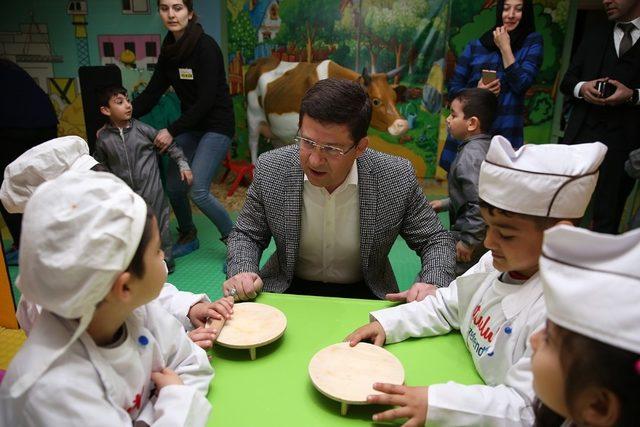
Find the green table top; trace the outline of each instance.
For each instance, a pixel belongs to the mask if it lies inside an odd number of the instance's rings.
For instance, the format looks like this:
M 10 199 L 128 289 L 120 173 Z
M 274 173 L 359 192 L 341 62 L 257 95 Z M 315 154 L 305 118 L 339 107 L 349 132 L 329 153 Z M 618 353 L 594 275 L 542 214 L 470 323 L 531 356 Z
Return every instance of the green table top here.
M 351 332 L 368 321 L 369 311 L 391 306 L 388 302 L 382 301 L 319 297 L 263 293 L 255 301 L 276 307 L 286 315 L 288 324 L 284 336 L 274 343 L 257 349 L 257 358 L 252 362 L 248 350 L 237 350 L 215 346 L 212 362 L 215 369 L 215 376 L 210 387 L 208 398 L 213 407 L 208 426 L 244 427 L 263 426 L 341 426 L 372 425 L 371 416 L 383 408 L 369 405 L 361 406 L 350 406 L 346 416 L 340 416 L 340 403 L 327 398 L 315 389 L 308 375 L 308 363 L 316 352 L 327 346 L 341 341 Z M 476 371 L 460 335 L 452 333 L 445 336 L 409 340 L 384 347 L 401 360 L 405 370 L 405 384 L 414 386 L 434 384 L 453 380 L 465 384 L 477 384 L 482 382 Z

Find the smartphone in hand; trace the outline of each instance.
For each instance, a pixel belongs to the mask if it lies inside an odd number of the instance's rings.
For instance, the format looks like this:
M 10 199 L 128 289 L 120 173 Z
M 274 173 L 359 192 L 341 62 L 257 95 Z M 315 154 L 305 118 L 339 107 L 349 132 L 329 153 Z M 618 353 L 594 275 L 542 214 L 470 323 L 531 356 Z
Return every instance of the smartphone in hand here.
M 598 81 L 596 84 L 596 88 L 599 93 L 601 98 L 607 98 L 614 94 L 616 92 L 617 88 L 616 86 L 611 83 L 607 81 Z
M 496 80 L 497 78 L 497 72 L 494 70 L 489 70 L 483 69 L 482 72 L 482 80 L 483 84 L 487 85 Z

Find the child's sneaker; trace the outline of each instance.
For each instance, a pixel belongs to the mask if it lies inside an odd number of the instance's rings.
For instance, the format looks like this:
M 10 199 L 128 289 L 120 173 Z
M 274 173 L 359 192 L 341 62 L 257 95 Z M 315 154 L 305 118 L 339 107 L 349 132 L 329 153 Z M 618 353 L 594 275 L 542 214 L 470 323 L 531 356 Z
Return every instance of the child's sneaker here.
M 192 252 L 199 248 L 199 241 L 197 237 L 197 230 L 194 228 L 188 232 L 184 233 L 179 229 L 179 237 L 175 245 L 173 245 L 172 254 L 174 258 L 178 258 L 187 255 Z

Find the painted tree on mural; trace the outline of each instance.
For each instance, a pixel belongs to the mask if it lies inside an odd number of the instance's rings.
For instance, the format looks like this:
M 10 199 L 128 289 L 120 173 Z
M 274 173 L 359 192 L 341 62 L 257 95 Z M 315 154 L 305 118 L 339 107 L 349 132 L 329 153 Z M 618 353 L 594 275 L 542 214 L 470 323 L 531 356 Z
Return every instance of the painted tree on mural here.
M 432 61 L 436 59 L 430 50 L 441 41 L 438 32 L 444 33 L 446 28 L 446 19 L 441 18 L 446 15 L 447 5 L 437 1 L 411 0 L 376 0 L 350 1 L 344 0 L 342 14 L 335 27 L 340 45 L 333 56 L 336 60 L 355 64 L 356 69 L 360 70 L 360 57 L 366 54 L 369 60 L 364 62 L 372 72 L 381 71 L 377 68 L 391 68 L 407 65 L 407 69 L 403 73 L 406 78 L 414 74 L 416 61 L 420 63 L 422 72 L 426 72 L 430 65 L 424 65 L 426 56 Z M 386 63 L 380 67 L 379 60 L 382 56 Z M 443 54 L 442 49 L 437 49 L 440 58 Z M 392 61 L 387 60 L 391 57 Z
M 258 42 L 257 35 L 257 29 L 252 26 L 247 10 L 241 10 L 236 16 L 230 20 L 229 31 L 229 50 L 231 53 L 240 52 L 247 62 L 248 61 L 252 60 L 254 55 L 254 51 Z
M 365 21 L 377 39 L 381 41 L 381 45 L 395 55 L 395 67 L 400 67 L 403 62 L 403 57 L 412 45 L 417 31 L 419 31 L 427 25 L 427 21 L 425 17 L 428 9 L 428 4 L 423 0 L 400 0 L 393 2 L 392 7 L 371 7 L 368 11 Z M 395 77 L 395 83 L 398 83 L 400 76 Z
M 472 21 L 472 20 L 481 10 L 483 5 L 480 1 L 458 0 L 452 0 L 452 12 L 450 18 L 450 26 L 452 29 L 459 28 Z
M 336 38 L 342 41 L 337 50 L 332 56 L 335 61 L 347 67 L 351 61 L 350 55 L 353 51 L 353 65 L 356 70 L 360 70 L 361 65 L 362 45 L 362 1 L 358 0 L 354 1 L 344 0 L 342 4 L 342 13 L 340 19 L 335 23 Z
M 442 6 L 446 13 L 439 14 L 430 19 L 427 19 L 427 24 L 421 30 L 415 38 L 408 54 L 407 61 L 409 69 L 408 74 L 412 81 L 415 67 L 415 74 L 421 75 L 428 72 L 435 61 L 442 59 L 445 55 L 445 51 L 447 35 L 446 29 L 447 19 L 446 6 Z
M 276 44 L 287 45 L 294 43 L 297 48 L 304 46 L 306 51 L 306 62 L 313 62 L 315 43 L 320 42 L 331 43 L 335 42 L 334 27 L 340 16 L 340 0 L 299 0 L 295 1 L 284 1 L 280 3 L 280 15 L 282 22 L 279 32 L 274 41 Z

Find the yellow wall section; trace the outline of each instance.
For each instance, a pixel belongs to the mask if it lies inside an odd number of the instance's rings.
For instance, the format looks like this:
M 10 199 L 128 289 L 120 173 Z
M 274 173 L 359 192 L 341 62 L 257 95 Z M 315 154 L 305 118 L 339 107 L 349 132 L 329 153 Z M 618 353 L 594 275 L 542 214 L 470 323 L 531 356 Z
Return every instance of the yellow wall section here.
M 1 256 L 0 257 L 0 327 L 14 329 L 18 329 L 18 325 L 15 313 L 15 308 L 11 291 L 11 284 L 4 258 L 4 253 L 0 251 Z

